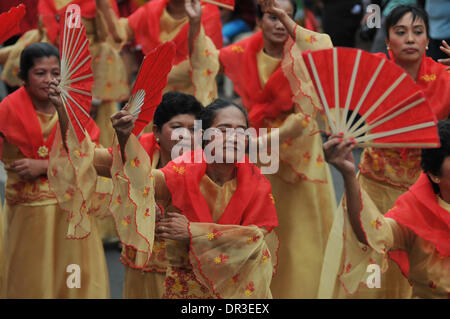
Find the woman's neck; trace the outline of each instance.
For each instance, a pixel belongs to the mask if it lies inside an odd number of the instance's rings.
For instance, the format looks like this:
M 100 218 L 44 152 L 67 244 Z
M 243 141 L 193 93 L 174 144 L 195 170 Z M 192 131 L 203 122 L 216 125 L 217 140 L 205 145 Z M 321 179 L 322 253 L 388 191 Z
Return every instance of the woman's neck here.
M 212 163 L 207 165 L 206 173 L 211 180 L 217 184 L 217 185 L 222 186 L 227 182 L 235 178 L 236 176 L 236 167 L 234 163 Z
M 395 61 L 398 65 L 402 67 L 414 80 L 415 81 L 417 81 L 417 79 L 421 64 L 422 60 L 422 59 L 417 60 L 419 61 L 411 62 L 405 62 L 407 63 L 400 61 Z
M 268 41 L 264 40 L 264 49 L 263 49 L 266 54 L 274 58 L 282 59 L 284 53 L 283 51 L 285 46 L 281 45 L 272 43 Z
M 166 9 L 169 14 L 175 19 L 178 20 L 183 18 L 186 17 L 186 13 L 184 4 L 184 0 L 170 0 L 167 4 Z
M 161 150 L 160 152 L 160 156 L 158 166 L 157 168 L 162 168 L 166 166 L 172 159 L 171 158 L 171 154 L 169 153 L 167 153 Z
M 35 110 L 46 114 L 52 114 L 56 112 L 56 110 L 53 104 L 48 100 L 45 101 L 39 100 L 31 96 L 30 96 L 33 106 Z

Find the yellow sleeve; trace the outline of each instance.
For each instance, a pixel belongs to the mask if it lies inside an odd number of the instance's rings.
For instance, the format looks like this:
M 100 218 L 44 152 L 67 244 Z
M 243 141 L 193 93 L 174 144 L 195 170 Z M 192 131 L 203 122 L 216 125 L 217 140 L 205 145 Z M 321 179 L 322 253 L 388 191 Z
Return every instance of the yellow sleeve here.
M 113 187 L 112 194 L 112 198 L 109 207 L 115 221 L 118 234 L 121 241 L 125 246 L 132 247 L 137 251 L 135 265 L 140 268 L 149 264 L 154 242 L 155 218 L 155 180 L 152 174 L 151 163 L 147 153 L 136 138 L 132 133 L 125 147 L 126 160 L 123 164 L 119 143 L 115 137 L 112 149 L 112 166 L 111 171 Z
M 192 72 L 191 73 L 191 78 L 194 89 L 194 95 L 204 106 L 208 105 L 218 97 L 217 86 L 215 78 L 218 73 L 220 68 L 219 55 L 219 51 L 215 46 L 213 42 L 205 33 L 203 26 L 201 26 L 200 33 L 195 37 L 193 51 L 190 58 Z
M 303 51 L 306 50 L 316 50 L 325 49 L 333 47 L 333 45 L 330 37 L 328 34 L 315 32 L 304 28 L 298 25 L 295 28 L 295 38 L 294 40 L 299 49 Z
M 347 214 L 345 200 L 343 201 L 342 210 L 337 213 L 343 213 L 344 219 L 344 231 L 343 236 L 344 242 L 343 267 L 342 272 L 339 277 L 348 292 L 353 293 L 357 290 L 360 283 L 365 283 L 368 277 L 367 267 L 372 264 L 380 266 L 382 274 L 388 270 L 388 252 L 392 250 L 402 250 L 408 252 L 414 241 L 415 237 L 412 231 L 401 225 L 392 219 L 384 217 L 379 211 L 374 203 L 364 189 L 361 189 L 361 199 L 362 203 L 361 222 L 363 228 L 369 245 L 362 244 L 357 239 L 351 227 Z

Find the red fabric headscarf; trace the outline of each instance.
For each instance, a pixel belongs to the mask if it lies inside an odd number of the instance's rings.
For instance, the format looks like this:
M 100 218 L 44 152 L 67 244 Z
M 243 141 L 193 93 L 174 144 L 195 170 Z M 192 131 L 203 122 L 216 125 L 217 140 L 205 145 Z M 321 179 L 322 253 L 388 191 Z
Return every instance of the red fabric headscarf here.
M 57 125 L 54 126 L 50 135 L 44 140 L 40 124 L 30 97 L 25 87 L 22 87 L 6 97 L 0 104 L 0 131 L 8 142 L 18 147 L 25 157 L 33 159 L 39 159 L 48 158 L 48 155 L 44 157 L 39 156 L 38 151 L 41 146 L 47 147 L 49 154 L 53 143 L 57 127 Z M 89 133 L 93 141 L 98 142 L 100 131 L 93 120 L 90 118 L 89 126 L 85 128 Z M 3 139 L 0 138 L 0 158 L 3 148 Z
M 165 8 L 169 0 L 153 0 L 140 8 L 135 12 L 129 16 L 128 21 L 129 25 L 134 31 L 134 35 L 136 42 L 142 46 L 143 53 L 147 54 L 161 43 L 160 38 L 160 19 Z M 220 15 L 220 10 L 214 5 L 206 4 L 202 6 L 202 24 L 205 30 L 206 35 L 212 39 L 217 48 L 222 48 L 222 37 Z M 176 65 L 187 59 L 189 51 L 188 48 L 188 35 L 189 23 L 185 24 L 177 35 L 172 41 L 176 44 L 176 55 L 174 63 Z
M 271 186 L 269 182 L 260 172 L 259 168 L 249 162 L 247 157 L 245 163 L 237 163 L 237 188 L 218 223 L 225 225 L 255 225 L 259 227 L 264 227 L 269 231 L 278 225 L 276 210 L 271 192 Z M 203 159 L 203 163 L 185 163 L 194 158 L 194 152 L 185 152 L 180 158 L 167 164 L 162 170 L 165 176 L 166 184 L 172 195 L 172 202 L 174 206 L 181 210 L 184 215 L 192 222 L 198 222 L 213 223 L 212 216 L 205 198 L 200 191 L 199 183 L 206 172 L 207 165 Z M 198 150 L 201 154 L 202 156 L 204 151 Z
M 263 49 L 264 45 L 262 32 L 261 31 L 250 37 L 224 48 L 220 52 L 220 60 L 224 68 L 225 73 L 233 82 L 235 91 L 241 96 L 244 106 L 248 109 L 251 126 L 257 129 L 261 127 L 264 118 L 270 118 L 274 119 L 282 112 L 290 110 L 293 106 L 292 98 L 293 98 L 289 83 L 280 67 L 273 73 L 263 88 L 261 87 L 257 64 L 256 55 Z
M 434 244 L 439 254 L 445 257 L 450 257 L 450 213 L 440 206 L 438 202 L 437 196 L 434 192 L 430 181 L 425 173 L 422 173 L 417 182 L 405 193 L 398 198 L 393 209 L 392 209 L 383 216 L 391 218 L 400 224 L 408 228 L 420 237 Z M 409 262 L 406 254 L 399 254 L 395 253 L 389 256 L 398 263 L 403 273 L 407 276 L 409 271 Z

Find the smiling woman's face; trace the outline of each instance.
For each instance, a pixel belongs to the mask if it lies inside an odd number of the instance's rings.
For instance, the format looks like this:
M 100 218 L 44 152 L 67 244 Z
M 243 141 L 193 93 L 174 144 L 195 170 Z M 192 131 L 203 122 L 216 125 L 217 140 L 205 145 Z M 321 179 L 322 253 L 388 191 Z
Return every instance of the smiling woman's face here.
M 45 57 L 34 59 L 34 65 L 28 70 L 27 79 L 25 80 L 25 84 L 27 91 L 32 98 L 40 101 L 44 101 L 48 100 L 48 95 L 49 85 L 50 81 L 60 76 L 60 64 L 58 58 L 54 56 L 49 57 Z
M 389 39 L 386 39 L 386 43 L 390 48 L 395 58 L 396 62 L 416 62 L 420 60 L 425 53 L 429 41 L 425 24 L 423 20 L 418 16 L 413 22 L 413 16 L 411 12 L 408 12 L 394 25 L 389 30 Z

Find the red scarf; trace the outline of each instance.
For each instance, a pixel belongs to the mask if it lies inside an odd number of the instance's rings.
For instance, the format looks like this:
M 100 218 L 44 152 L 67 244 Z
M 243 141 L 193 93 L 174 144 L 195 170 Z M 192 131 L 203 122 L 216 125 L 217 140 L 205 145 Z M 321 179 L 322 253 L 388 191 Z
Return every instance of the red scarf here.
M 259 168 L 249 162 L 246 157 L 246 163 L 240 163 L 236 164 L 237 170 L 237 188 L 218 223 L 225 225 L 255 225 L 259 227 L 264 227 L 269 231 L 278 225 L 276 210 L 271 193 L 271 186 L 269 182 L 260 172 Z M 201 164 L 189 163 L 185 163 L 185 159 L 194 158 L 194 152 L 186 152 L 181 157 L 181 163 L 172 161 L 165 166 L 162 170 L 165 176 L 166 184 L 172 195 L 172 202 L 174 206 L 181 210 L 184 215 L 192 222 L 196 222 L 213 223 L 212 216 L 205 198 L 200 191 L 199 185 L 202 178 L 205 174 L 207 165 L 204 160 Z M 198 152 L 204 152 L 200 149 Z
M 392 209 L 383 216 L 394 219 L 395 221 L 411 230 L 420 237 L 432 243 L 441 256 L 446 257 L 450 257 L 450 213 L 440 206 L 438 202 L 437 196 L 434 192 L 430 181 L 425 173 L 422 173 L 417 182 L 405 193 L 398 198 L 393 209 Z M 398 263 L 403 273 L 407 276 L 409 271 L 409 262 L 406 254 L 401 254 L 397 255 L 395 251 L 390 257 Z
M 59 36 L 60 24 L 60 18 L 65 16 L 65 11 L 68 5 L 72 4 L 76 4 L 80 6 L 81 12 L 82 17 L 88 19 L 95 18 L 96 14 L 96 5 L 95 0 L 74 0 L 59 10 L 56 9 L 55 5 L 54 0 L 39 0 L 38 9 L 38 13 L 41 17 L 48 36 L 52 43 L 56 43 L 57 37 Z M 112 7 L 118 16 L 118 10 L 117 5 L 115 0 L 110 0 Z
M 249 110 L 249 119 L 252 127 L 259 128 L 263 125 L 262 121 L 266 118 L 270 118 L 275 119 L 280 113 L 292 109 L 293 105 L 292 99 L 293 95 L 288 81 L 280 67 L 272 74 L 263 88 L 261 87 L 257 64 L 256 56 L 264 48 L 264 42 L 262 32 L 260 31 L 252 36 L 229 46 L 220 51 L 220 60 L 224 68 L 225 73 L 233 82 L 235 91 L 241 96 L 244 106 Z
M 424 93 L 431 107 L 439 120 L 447 119 L 450 113 L 450 73 L 446 70 L 446 66 L 436 62 L 432 58 L 426 57 L 424 54 L 416 81 L 416 83 Z M 389 51 L 389 59 L 395 63 L 395 60 L 391 51 Z M 386 58 L 385 53 L 378 53 L 374 55 Z
M 151 163 L 153 159 L 153 155 L 155 151 L 160 149 L 160 147 L 156 140 L 156 139 L 153 133 L 145 133 L 140 136 L 139 141 L 143 147 L 146 151 L 150 158 Z
M 160 19 L 165 8 L 169 0 L 153 0 L 146 4 L 129 16 L 128 21 L 129 25 L 134 31 L 134 35 L 136 42 L 142 46 L 143 53 L 147 54 L 156 47 L 161 44 L 160 37 Z M 206 4 L 202 6 L 202 24 L 205 30 L 206 35 L 212 39 L 217 48 L 222 48 L 222 37 L 220 15 L 220 10 L 214 5 Z M 186 23 L 177 35 L 172 41 L 176 44 L 176 56 L 174 62 L 175 66 L 188 58 L 188 35 L 189 23 Z
M 25 87 L 22 87 L 6 97 L 0 104 L 0 131 L 8 142 L 18 147 L 26 158 L 37 159 L 44 159 L 48 158 L 55 136 L 57 125 L 54 126 L 50 135 L 44 139 L 39 121 L 30 97 Z M 100 131 L 93 120 L 91 118 L 89 127 L 86 128 L 90 135 L 93 141 L 98 141 Z M 46 147 L 48 151 L 46 156 L 40 156 L 38 151 L 42 146 Z M 0 156 L 3 147 L 0 144 Z

